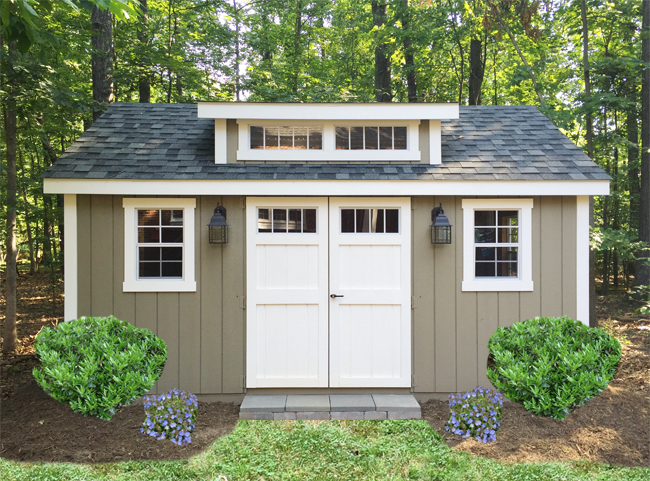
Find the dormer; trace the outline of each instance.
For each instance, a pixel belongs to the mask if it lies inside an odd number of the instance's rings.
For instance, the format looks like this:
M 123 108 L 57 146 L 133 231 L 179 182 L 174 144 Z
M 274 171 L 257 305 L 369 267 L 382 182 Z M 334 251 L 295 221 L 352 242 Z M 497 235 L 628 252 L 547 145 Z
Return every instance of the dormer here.
M 198 104 L 198 117 L 215 119 L 215 163 L 264 162 L 338 162 L 439 164 L 441 160 L 441 119 L 459 119 L 459 108 L 457 104 L 432 104 L 379 103 L 369 104 L 339 103 L 333 104 L 204 102 Z

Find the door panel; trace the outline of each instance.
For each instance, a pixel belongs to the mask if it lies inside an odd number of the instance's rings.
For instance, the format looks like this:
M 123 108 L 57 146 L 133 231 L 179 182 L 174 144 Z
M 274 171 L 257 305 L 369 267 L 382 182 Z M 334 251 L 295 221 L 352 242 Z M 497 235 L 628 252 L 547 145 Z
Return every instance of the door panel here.
M 328 271 L 327 198 L 247 198 L 247 370 L 246 387 L 328 387 Z M 296 229 L 296 223 L 291 224 L 291 215 L 270 227 L 269 219 L 272 215 L 267 210 L 258 225 L 258 208 L 303 208 L 316 209 L 316 232 L 290 232 Z M 284 232 L 273 232 L 279 228 Z
M 410 198 L 330 198 L 330 292 L 344 296 L 330 299 L 330 387 L 409 387 L 411 383 L 410 258 Z M 376 212 L 389 212 L 385 209 L 399 210 L 398 232 L 385 232 L 394 229 L 382 228 L 382 223 L 375 223 Z M 352 218 L 341 219 L 341 211 L 345 210 L 348 217 L 351 208 L 360 214 L 354 220 L 355 228 L 351 228 Z M 387 218 L 386 226 L 395 226 L 395 218 Z

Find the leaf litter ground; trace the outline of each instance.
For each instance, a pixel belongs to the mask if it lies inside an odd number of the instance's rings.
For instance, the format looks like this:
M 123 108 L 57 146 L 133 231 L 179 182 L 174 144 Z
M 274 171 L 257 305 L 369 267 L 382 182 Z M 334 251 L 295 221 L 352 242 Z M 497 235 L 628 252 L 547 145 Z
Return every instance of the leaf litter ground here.
M 33 341 L 42 327 L 54 325 L 62 320 L 63 302 L 61 284 L 53 284 L 46 274 L 20 275 L 18 283 L 18 348 L 14 356 L 0 358 L 0 457 L 18 461 L 95 463 L 134 460 L 170 460 L 187 458 L 203 451 L 218 438 L 232 432 L 237 421 L 238 408 L 232 404 L 200 402 L 197 423 L 190 445 L 179 447 L 166 440 L 159 441 L 142 435 L 139 429 L 145 414 L 142 405 L 128 406 L 109 421 L 83 416 L 51 398 L 34 382 L 31 372 L 37 361 L 34 356 Z M 527 412 L 519 405 L 508 401 L 504 403 L 502 423 L 496 442 L 488 444 L 446 433 L 443 428 L 449 414 L 447 401 L 432 400 L 422 405 L 423 416 L 453 449 L 506 462 L 593 461 L 625 466 L 650 466 L 650 319 L 634 315 L 632 306 L 619 293 L 598 300 L 599 325 L 621 341 L 623 355 L 616 377 L 605 391 L 563 420 L 537 417 Z M 0 299 L 3 315 L 5 299 Z M 4 326 L 4 316 L 0 322 Z

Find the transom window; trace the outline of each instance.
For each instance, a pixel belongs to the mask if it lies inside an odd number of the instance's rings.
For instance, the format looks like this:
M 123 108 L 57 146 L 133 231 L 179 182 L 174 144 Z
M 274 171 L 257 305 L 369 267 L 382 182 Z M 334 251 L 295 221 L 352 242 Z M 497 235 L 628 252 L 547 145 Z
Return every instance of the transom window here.
M 314 127 L 286 126 L 250 126 L 250 149 L 278 150 L 322 150 L 322 127 L 318 126 Z
M 316 233 L 316 209 L 312 208 L 258 208 L 258 233 Z
M 138 278 L 182 278 L 183 250 L 183 210 L 159 209 L 137 209 L 138 233 L 137 243 L 138 269 Z
M 395 126 L 339 126 L 335 127 L 336 139 L 336 150 L 407 150 L 407 127 L 403 126 Z
M 399 233 L 399 209 L 367 208 L 360 208 L 358 209 L 341 209 L 341 233 Z
M 474 215 L 475 270 L 475 277 L 517 277 L 518 252 L 519 244 L 518 239 L 519 213 L 515 210 L 475 210 Z

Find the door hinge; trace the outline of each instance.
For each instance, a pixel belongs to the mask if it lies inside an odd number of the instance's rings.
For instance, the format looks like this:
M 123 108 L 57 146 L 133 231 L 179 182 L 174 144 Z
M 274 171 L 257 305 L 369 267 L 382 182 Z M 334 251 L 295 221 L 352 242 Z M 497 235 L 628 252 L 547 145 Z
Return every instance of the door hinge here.
M 242 209 L 246 210 L 246 198 L 247 197 L 243 196 L 241 198 L 241 203 Z
M 240 386 L 241 388 L 245 388 L 246 386 L 246 377 L 245 375 L 241 375 L 240 377 L 241 381 L 241 385 Z
M 411 299 L 411 309 L 416 309 L 416 303 L 415 296 L 412 296 Z
M 240 299 L 240 308 L 244 310 L 246 309 L 246 296 L 241 296 Z

